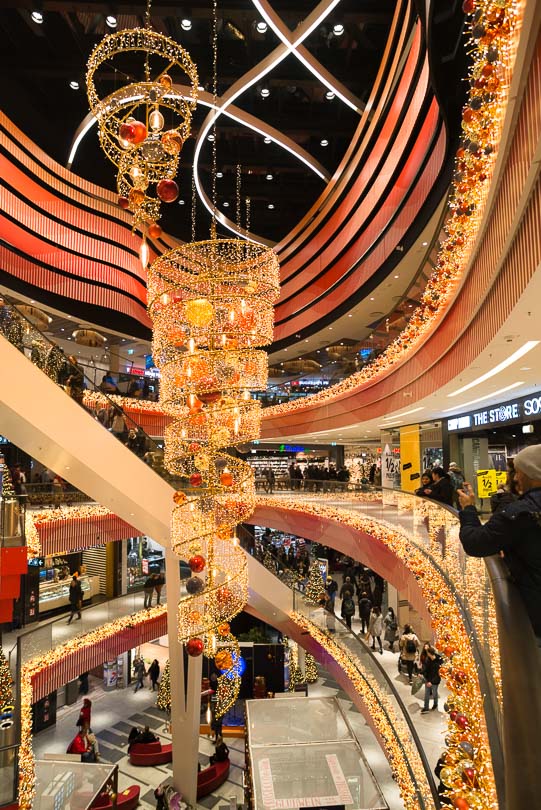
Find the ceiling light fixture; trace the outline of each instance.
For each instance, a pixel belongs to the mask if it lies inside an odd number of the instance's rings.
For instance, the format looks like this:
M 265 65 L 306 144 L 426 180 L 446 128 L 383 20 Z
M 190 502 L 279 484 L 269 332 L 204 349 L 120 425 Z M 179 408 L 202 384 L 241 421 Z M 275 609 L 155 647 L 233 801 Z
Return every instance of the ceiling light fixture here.
M 185 204 L 185 200 L 183 199 L 179 199 L 178 203 L 179 205 L 183 205 Z
M 324 138 L 320 140 L 320 146 L 324 147 L 328 146 L 329 142 L 328 139 Z
M 401 421 L 395 423 L 389 424 L 381 424 L 376 427 L 381 428 L 382 428 L 386 429 L 396 427 L 404 423 Z
M 393 421 L 397 419 L 400 419 L 405 416 L 419 411 L 424 410 L 424 406 L 421 406 L 416 408 L 397 414 L 393 416 L 385 416 L 384 419 L 389 419 Z
M 267 207 L 269 210 L 273 210 L 275 208 L 274 204 L 270 203 L 269 203 Z
M 270 90 L 268 87 L 264 87 L 260 89 L 260 94 L 262 98 L 268 98 L 270 95 Z
M 229 203 L 228 201 L 224 201 L 223 203 L 223 207 L 229 207 Z
M 43 14 L 36 10 L 31 12 L 31 17 L 32 21 L 37 24 L 42 24 L 44 20 Z
M 105 20 L 108 27 L 112 29 L 116 28 L 118 24 L 117 19 L 114 15 L 107 15 Z
M 265 22 L 261 20 L 256 23 L 256 30 L 259 34 L 263 34 L 266 33 L 268 27 L 266 22 L 265 24 Z
M 266 180 L 270 181 L 273 180 L 274 175 L 270 172 L 266 174 Z
M 191 20 L 187 18 L 183 18 L 181 21 L 181 26 L 182 30 L 186 31 L 190 31 L 192 28 L 192 22 Z
M 451 411 L 461 410 L 471 405 L 497 396 L 508 391 L 520 386 L 524 384 L 524 381 L 519 381 L 486 395 L 477 398 L 453 407 L 443 410 L 444 414 Z
M 223 172 L 219 171 L 216 173 L 216 177 L 220 179 L 224 177 Z
M 264 138 L 264 144 L 270 144 L 272 141 L 272 139 L 268 136 Z
M 462 387 L 447 395 L 449 397 L 454 397 L 470 389 L 475 387 L 496 375 L 514 363 L 539 344 L 539 340 L 525 342 L 523 346 L 516 351 L 505 360 L 495 366 L 489 371 L 474 380 L 470 383 Z
M 80 86 L 78 81 L 72 80 L 69 85 L 72 90 L 79 90 Z
M 207 136 L 207 140 L 210 142 L 213 142 L 215 139 L 215 135 L 211 133 Z
M 335 97 L 335 93 L 331 90 L 330 90 L 326 92 L 325 97 L 329 101 L 334 99 Z
M 343 34 L 345 29 L 343 24 L 339 23 L 338 23 L 333 26 L 333 35 L 338 37 L 342 35 Z

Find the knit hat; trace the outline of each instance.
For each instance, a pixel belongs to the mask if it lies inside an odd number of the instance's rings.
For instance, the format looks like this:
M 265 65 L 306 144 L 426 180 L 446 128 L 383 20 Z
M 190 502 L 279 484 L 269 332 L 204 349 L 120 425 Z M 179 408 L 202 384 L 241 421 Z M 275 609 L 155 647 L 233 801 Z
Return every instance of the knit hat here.
M 449 467 L 450 468 L 456 468 L 458 467 L 457 463 L 453 461 L 454 462 L 450 462 Z
M 541 444 L 529 446 L 519 452 L 514 458 L 514 466 L 520 470 L 531 479 L 536 480 L 541 480 Z

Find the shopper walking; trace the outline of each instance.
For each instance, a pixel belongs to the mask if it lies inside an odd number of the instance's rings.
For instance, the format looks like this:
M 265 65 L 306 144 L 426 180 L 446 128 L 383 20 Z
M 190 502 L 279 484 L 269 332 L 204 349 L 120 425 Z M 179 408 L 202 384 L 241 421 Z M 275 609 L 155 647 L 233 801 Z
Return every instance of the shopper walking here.
M 398 625 L 394 611 L 392 607 L 389 607 L 386 615 L 383 621 L 385 629 L 384 634 L 384 641 L 388 643 L 390 651 L 394 653 L 394 644 L 397 638 Z
M 344 597 L 342 600 L 341 611 L 341 615 L 349 629 L 351 629 L 352 618 L 355 613 L 355 604 L 351 592 L 347 590 L 344 595 Z
M 70 584 L 69 591 L 70 615 L 67 623 L 70 624 L 75 614 L 77 613 L 77 618 L 81 620 L 81 611 L 83 595 L 82 587 L 77 576 L 74 575 Z
M 89 672 L 85 672 L 80 674 L 78 679 L 79 681 L 79 694 L 87 695 L 89 691 Z
M 151 575 L 146 578 L 143 586 L 144 594 L 144 608 L 150 608 L 152 604 L 152 597 L 154 590 L 154 579 L 152 575 Z
M 326 586 L 326 590 L 331 604 L 332 611 L 334 612 L 335 601 L 338 589 L 338 585 L 330 573 L 327 578 Z
M 514 474 L 520 497 L 513 503 L 508 504 L 482 525 L 475 508 L 475 495 L 467 483 L 459 493 L 460 511 L 460 540 L 467 554 L 478 558 L 504 552 L 504 561 L 522 597 L 536 636 L 541 646 L 541 524 L 540 520 L 541 506 L 541 444 L 525 447 L 514 458 Z
M 138 657 L 134 662 L 134 673 L 136 681 L 134 692 L 137 692 L 139 689 L 144 687 L 144 677 L 147 675 L 143 659 Z
M 158 574 L 154 575 L 154 589 L 156 593 L 156 605 L 160 605 L 161 595 L 162 590 L 165 583 L 165 579 L 162 572 Z
M 91 722 L 91 713 L 92 703 L 89 698 L 84 698 L 83 705 L 80 710 L 76 725 L 80 727 L 82 731 L 86 731 L 90 728 Z
M 372 639 L 371 649 L 375 651 L 376 640 L 379 645 L 379 650 L 381 655 L 383 654 L 383 650 L 381 636 L 383 629 L 383 619 L 379 605 L 372 608 L 369 620 L 369 627 L 368 632 Z
M 148 687 L 153 691 L 155 691 L 160 673 L 160 668 L 158 660 L 154 659 L 151 664 L 148 670 L 148 674 L 150 678 L 151 682 L 151 687 Z
M 406 624 L 399 643 L 401 661 L 402 660 L 406 665 L 409 683 L 411 686 L 415 662 L 420 645 L 419 639 L 418 638 L 409 624 Z
M 359 615 L 361 622 L 361 632 L 364 634 L 368 632 L 368 628 L 370 616 L 372 608 L 372 603 L 367 594 L 366 591 L 363 591 L 359 600 L 358 607 L 359 605 Z
M 429 645 L 426 651 L 426 657 L 423 665 L 422 672 L 425 682 L 424 706 L 420 713 L 426 713 L 430 710 L 429 702 L 432 697 L 433 703 L 432 710 L 437 710 L 438 706 L 438 687 L 441 681 L 439 671 L 442 663 L 442 659 L 438 654 L 434 647 Z

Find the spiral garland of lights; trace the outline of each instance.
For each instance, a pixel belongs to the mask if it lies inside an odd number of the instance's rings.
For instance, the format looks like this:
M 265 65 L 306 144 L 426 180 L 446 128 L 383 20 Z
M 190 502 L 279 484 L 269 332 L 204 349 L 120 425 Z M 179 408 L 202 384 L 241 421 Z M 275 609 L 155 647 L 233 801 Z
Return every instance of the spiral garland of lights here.
M 120 206 L 134 214 L 134 226 L 156 239 L 162 230 L 158 224 L 161 202 L 171 203 L 178 197 L 179 189 L 175 180 L 183 144 L 191 130 L 191 114 L 197 100 L 198 82 L 197 68 L 186 51 L 175 41 L 148 28 L 124 30 L 107 35 L 96 47 L 88 60 L 86 81 L 89 106 L 98 122 L 100 145 L 106 155 L 117 168 L 117 186 Z M 134 61 L 138 61 L 141 80 L 129 82 L 103 98 L 97 92 L 96 79 L 102 78 L 100 68 L 113 69 L 118 76 L 131 76 L 135 72 Z M 191 88 L 191 96 L 188 100 L 174 88 L 175 83 L 186 80 L 187 75 Z
M 250 465 L 226 452 L 227 448 L 257 439 L 260 427 L 260 405 L 249 392 L 267 388 L 267 354 L 257 348 L 271 343 L 273 330 L 273 304 L 279 293 L 279 266 L 276 256 L 268 247 L 233 239 L 215 239 L 187 244 L 159 257 L 148 270 L 148 310 L 153 323 L 152 358 L 161 372 L 160 401 L 162 409 L 174 419 L 166 429 L 164 462 L 167 469 L 182 480 L 183 486 L 175 493 L 172 517 L 172 548 L 180 558 L 187 560 L 193 575 L 187 582 L 187 594 L 178 605 L 178 634 L 190 655 L 207 654 L 223 673 L 218 681 L 216 714 L 221 717 L 235 700 L 240 686 L 240 649 L 228 622 L 244 608 L 248 591 L 247 565 L 235 534 L 235 526 L 249 517 L 255 505 L 255 477 Z

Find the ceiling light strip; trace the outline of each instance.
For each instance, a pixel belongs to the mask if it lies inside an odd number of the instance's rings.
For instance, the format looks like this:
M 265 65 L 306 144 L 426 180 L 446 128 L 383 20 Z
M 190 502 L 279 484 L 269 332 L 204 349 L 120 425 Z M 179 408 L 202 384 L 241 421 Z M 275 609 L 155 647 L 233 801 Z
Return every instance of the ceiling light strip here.
M 525 384 L 524 381 L 519 381 L 488 394 L 458 405 L 443 410 L 444 414 L 452 411 L 460 411 L 469 406 L 477 403 L 497 396 Z
M 473 381 L 451 393 L 447 394 L 448 397 L 453 397 L 458 395 L 477 386 L 496 375 L 513 364 L 538 345 L 541 342 L 538 340 L 532 340 L 527 342 L 505 360 L 495 366 L 490 370 Z

